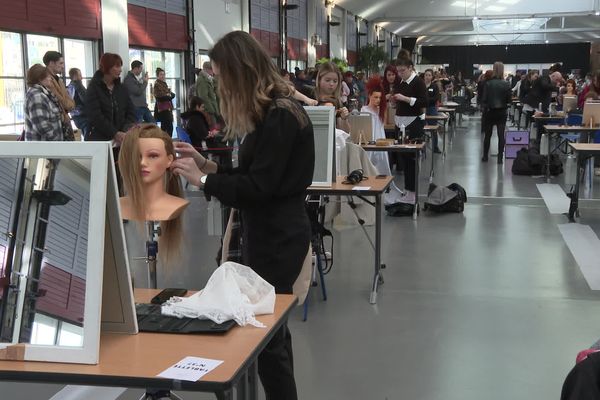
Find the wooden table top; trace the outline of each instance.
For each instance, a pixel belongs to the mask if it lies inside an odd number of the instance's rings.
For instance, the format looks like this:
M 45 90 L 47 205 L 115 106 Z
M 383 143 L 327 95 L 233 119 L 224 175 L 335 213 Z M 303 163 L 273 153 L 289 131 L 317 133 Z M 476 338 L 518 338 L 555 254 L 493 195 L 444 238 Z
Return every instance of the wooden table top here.
M 550 132 L 576 132 L 580 131 L 589 132 L 600 131 L 600 126 L 591 127 L 587 126 L 580 126 L 558 125 L 544 125 L 545 129 Z
M 439 107 L 438 110 L 440 112 L 449 112 L 451 113 L 456 111 L 456 109 L 455 108 L 445 107 Z
M 425 125 L 424 128 L 425 131 L 430 131 L 437 130 L 441 127 L 440 126 L 436 124 L 437 125 Z
M 458 103 L 450 101 L 446 102 L 445 103 L 444 101 L 443 106 L 448 107 L 458 107 L 459 105 Z
M 361 146 L 364 150 L 369 151 L 384 151 L 407 152 L 411 152 L 420 151 L 424 149 L 426 145 L 425 143 L 421 143 L 417 144 L 401 144 L 403 145 L 397 144 L 388 146 L 366 145 Z
M 563 119 L 567 116 L 563 113 L 559 113 L 553 116 L 547 115 L 537 116 L 533 115 L 533 118 L 539 120 L 548 120 L 559 119 Z
M 393 176 L 386 176 L 382 178 L 377 178 L 374 176 L 370 176 L 365 180 L 357 184 L 346 184 L 342 183 L 346 177 L 344 176 L 338 176 L 335 183 L 330 187 L 325 187 L 311 186 L 307 188 L 307 192 L 311 194 L 345 195 L 374 195 L 383 193 L 386 190 L 393 180 Z M 369 187 L 369 190 L 352 190 L 356 187 Z
M 449 116 L 447 115 L 441 115 L 437 114 L 439 115 L 426 115 L 425 120 L 445 120 L 449 119 Z
M 576 151 L 581 152 L 600 152 L 600 143 L 571 143 L 570 141 L 569 146 L 572 148 Z
M 208 391 L 230 387 L 238 379 L 243 367 L 255 357 L 258 349 L 262 350 L 272 335 L 273 327 L 280 325 L 282 319 L 286 319 L 297 300 L 293 295 L 277 295 L 274 314 L 256 317 L 268 328 L 242 327 L 237 326 L 224 334 L 178 334 L 140 333 L 136 335 L 105 333 L 101 335 L 99 364 L 92 365 L 22 361 L 0 361 L 0 379 L 16 381 L 29 381 L 74 384 L 105 385 L 131 387 L 174 387 L 171 380 L 155 376 L 187 356 L 193 356 L 225 361 L 222 364 L 196 382 L 175 382 L 182 389 Z M 147 303 L 160 290 L 150 289 L 135 289 L 136 302 Z

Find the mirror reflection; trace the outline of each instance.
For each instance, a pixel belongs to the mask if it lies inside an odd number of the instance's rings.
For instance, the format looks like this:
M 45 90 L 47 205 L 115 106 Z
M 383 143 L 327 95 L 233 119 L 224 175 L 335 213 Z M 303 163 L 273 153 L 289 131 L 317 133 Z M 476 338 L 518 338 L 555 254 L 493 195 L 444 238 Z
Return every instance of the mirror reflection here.
M 4 342 L 59 346 L 82 346 L 83 338 L 89 211 L 90 177 L 90 159 L 0 158 L 0 341 Z

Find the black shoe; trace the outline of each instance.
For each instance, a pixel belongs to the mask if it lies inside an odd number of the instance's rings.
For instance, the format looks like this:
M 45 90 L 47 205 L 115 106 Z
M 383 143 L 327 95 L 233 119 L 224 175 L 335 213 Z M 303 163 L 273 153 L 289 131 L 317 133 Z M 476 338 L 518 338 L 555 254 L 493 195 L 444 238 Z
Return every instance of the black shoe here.
M 487 156 L 483 156 L 481 160 L 483 162 L 487 162 L 488 161 L 488 157 Z
M 441 154 L 442 153 L 440 149 L 436 147 L 433 151 L 433 152 L 437 154 Z
M 497 162 L 497 164 L 503 164 L 503 157 L 500 155 L 498 155 Z

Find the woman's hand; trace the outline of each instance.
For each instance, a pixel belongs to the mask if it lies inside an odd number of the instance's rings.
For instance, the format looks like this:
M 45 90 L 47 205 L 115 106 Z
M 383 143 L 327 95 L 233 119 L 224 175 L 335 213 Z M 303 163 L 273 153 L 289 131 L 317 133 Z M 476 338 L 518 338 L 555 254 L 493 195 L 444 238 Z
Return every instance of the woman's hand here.
M 339 109 L 339 115 L 344 121 L 349 116 L 349 112 L 347 108 L 345 107 L 343 107 Z
M 126 135 L 126 133 L 121 131 L 119 131 L 114 135 L 113 140 L 114 140 L 116 144 L 121 145 Z
M 199 168 L 195 161 L 189 157 L 184 158 L 180 158 L 172 162 L 170 169 L 175 176 L 182 176 L 190 183 L 195 186 L 201 186 L 200 178 L 204 175 Z
M 409 103 L 410 103 L 410 98 L 399 93 L 398 93 L 394 95 L 395 100 L 398 101 Z

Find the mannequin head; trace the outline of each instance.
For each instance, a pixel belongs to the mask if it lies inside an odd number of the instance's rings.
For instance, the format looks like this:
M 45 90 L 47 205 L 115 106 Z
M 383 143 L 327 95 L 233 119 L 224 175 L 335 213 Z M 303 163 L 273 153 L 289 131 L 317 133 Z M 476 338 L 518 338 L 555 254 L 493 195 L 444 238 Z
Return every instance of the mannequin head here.
M 368 96 L 368 105 L 372 108 L 376 110 L 379 117 L 382 122 L 385 116 L 385 112 L 387 107 L 384 98 L 384 90 L 382 84 L 382 79 L 379 75 L 375 75 L 370 78 L 366 85 Z
M 152 124 L 142 124 L 135 126 L 127 132 L 119 153 L 119 168 L 126 194 L 130 199 L 133 211 L 136 215 L 133 219 L 142 221 L 147 220 L 147 212 L 149 206 L 146 202 L 145 192 L 150 187 L 157 185 L 161 186 L 165 192 L 172 196 L 183 197 L 183 192 L 180 180 L 171 173 L 169 168 L 176 155 L 171 138 L 157 126 Z M 159 239 L 161 246 L 161 258 L 169 256 L 180 241 L 181 231 L 181 216 L 161 222 L 162 233 Z

